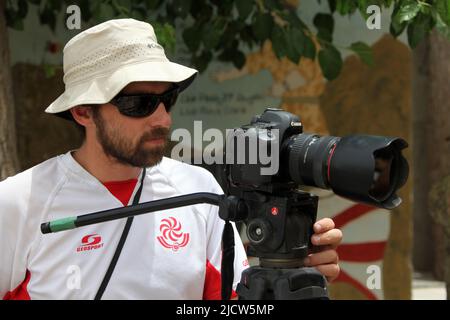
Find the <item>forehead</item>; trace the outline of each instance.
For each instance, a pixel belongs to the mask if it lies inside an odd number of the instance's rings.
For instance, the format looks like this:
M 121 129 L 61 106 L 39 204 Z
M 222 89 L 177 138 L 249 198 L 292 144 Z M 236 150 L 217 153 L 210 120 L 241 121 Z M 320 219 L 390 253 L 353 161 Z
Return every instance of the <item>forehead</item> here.
M 155 82 L 144 81 L 140 82 L 133 82 L 127 85 L 122 91 L 122 92 L 127 93 L 155 93 L 157 94 L 162 93 L 168 90 L 172 85 L 172 83 L 168 82 Z

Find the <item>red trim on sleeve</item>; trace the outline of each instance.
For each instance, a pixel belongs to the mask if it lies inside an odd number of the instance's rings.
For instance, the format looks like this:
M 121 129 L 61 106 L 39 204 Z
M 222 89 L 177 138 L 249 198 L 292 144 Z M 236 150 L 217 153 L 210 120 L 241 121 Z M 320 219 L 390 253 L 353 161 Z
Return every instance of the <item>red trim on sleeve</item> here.
M 120 201 L 121 201 L 124 206 L 127 206 L 135 187 L 138 181 L 137 179 L 129 179 L 131 180 L 121 181 L 105 182 L 103 183 L 106 188 Z
M 221 275 L 219 271 L 211 264 L 209 260 L 207 260 L 206 265 L 206 271 L 204 287 L 203 296 L 203 300 L 221 300 Z M 231 297 L 232 299 L 237 298 L 236 292 L 233 289 Z
M 5 296 L 4 295 L 3 300 L 31 300 L 29 294 L 27 290 L 27 287 L 31 277 L 31 273 L 27 270 L 25 279 L 24 280 L 21 284 L 12 291 L 7 292 Z

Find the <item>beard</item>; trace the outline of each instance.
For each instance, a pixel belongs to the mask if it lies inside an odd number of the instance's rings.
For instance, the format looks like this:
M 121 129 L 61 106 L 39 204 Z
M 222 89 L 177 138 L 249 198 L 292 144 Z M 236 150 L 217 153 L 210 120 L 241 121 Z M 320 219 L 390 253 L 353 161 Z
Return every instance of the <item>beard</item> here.
M 116 159 L 119 163 L 141 168 L 154 166 L 161 162 L 166 149 L 169 133 L 169 129 L 164 127 L 158 127 L 149 132 L 144 133 L 135 146 L 131 140 L 125 138 L 121 133 L 123 130 L 109 126 L 100 114 L 98 108 L 93 108 L 93 119 L 96 126 L 96 134 L 99 142 L 102 147 L 105 154 Z M 145 143 L 149 140 L 154 139 L 160 139 L 160 138 L 164 139 L 165 143 L 157 146 L 145 147 Z

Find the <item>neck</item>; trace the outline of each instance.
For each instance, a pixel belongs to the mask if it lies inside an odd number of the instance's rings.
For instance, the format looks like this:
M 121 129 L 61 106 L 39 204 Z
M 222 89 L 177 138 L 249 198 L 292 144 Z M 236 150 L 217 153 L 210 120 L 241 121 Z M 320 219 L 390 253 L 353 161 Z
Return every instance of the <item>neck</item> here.
M 138 178 L 141 171 L 141 168 L 123 164 L 119 162 L 114 158 L 106 155 L 100 146 L 96 147 L 84 143 L 81 147 L 72 154 L 75 160 L 87 171 L 101 182 L 122 181 Z

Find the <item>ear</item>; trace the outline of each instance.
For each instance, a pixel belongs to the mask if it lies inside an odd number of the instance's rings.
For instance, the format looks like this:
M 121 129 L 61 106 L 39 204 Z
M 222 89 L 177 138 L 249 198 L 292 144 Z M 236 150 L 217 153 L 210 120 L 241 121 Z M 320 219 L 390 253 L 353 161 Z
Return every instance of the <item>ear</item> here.
M 82 126 L 87 127 L 93 124 L 92 113 L 92 107 L 83 105 L 79 106 L 76 106 L 70 109 L 72 116 L 77 123 Z

